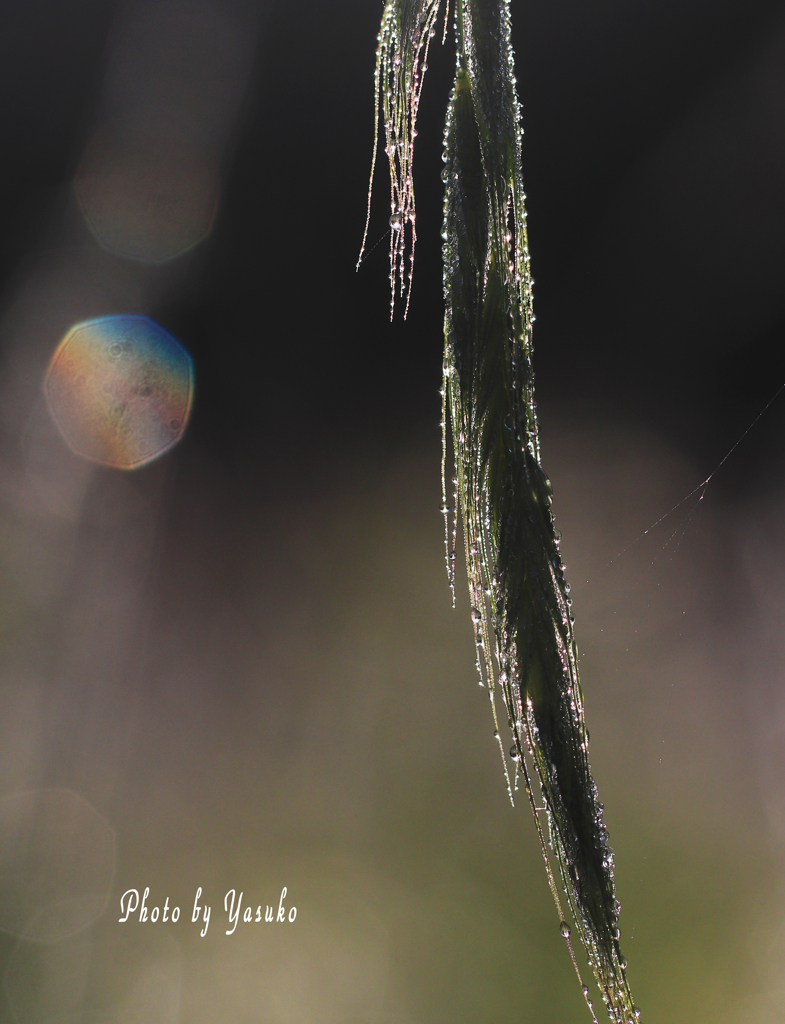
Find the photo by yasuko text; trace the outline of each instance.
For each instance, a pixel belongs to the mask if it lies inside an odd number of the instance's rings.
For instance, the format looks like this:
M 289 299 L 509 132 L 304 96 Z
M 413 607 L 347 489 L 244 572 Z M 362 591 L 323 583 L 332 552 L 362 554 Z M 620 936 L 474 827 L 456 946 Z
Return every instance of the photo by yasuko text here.
M 254 910 L 252 903 L 244 904 L 244 892 L 231 889 L 226 892 L 223 901 L 223 909 L 228 918 L 225 933 L 232 936 L 241 920 L 244 924 L 259 923 L 294 923 L 297 916 L 297 908 L 293 906 L 286 907 L 284 902 L 287 896 L 287 887 L 283 886 L 277 907 L 269 905 L 257 905 Z M 150 888 L 146 887 L 141 897 L 138 889 L 127 889 L 120 899 L 120 925 L 134 920 L 138 923 L 178 923 L 182 914 L 178 905 L 170 905 L 170 898 L 166 896 L 163 905 L 149 903 Z M 199 886 L 194 899 L 190 922 L 200 927 L 201 938 L 207 934 L 213 907 L 205 901 L 201 902 L 203 889 Z

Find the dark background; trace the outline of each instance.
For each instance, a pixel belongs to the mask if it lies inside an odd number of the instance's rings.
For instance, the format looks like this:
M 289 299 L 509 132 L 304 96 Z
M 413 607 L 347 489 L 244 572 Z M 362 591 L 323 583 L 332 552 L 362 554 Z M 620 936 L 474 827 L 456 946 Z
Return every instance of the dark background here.
M 0 9 L 0 123 L 3 569 L 0 794 L 75 791 L 117 834 L 117 863 L 107 912 L 86 930 L 41 948 L 3 919 L 1 1020 L 291 1021 L 587 1021 L 561 938 L 529 820 L 507 805 L 485 700 L 477 698 L 465 595 L 451 613 L 443 566 L 439 484 L 442 318 L 440 249 L 442 125 L 454 60 L 451 42 L 430 56 L 414 152 L 419 237 L 410 317 L 389 322 L 385 167 L 378 167 L 368 257 L 356 274 L 373 133 L 373 67 L 381 4 L 223 0 L 191 4 L 28 1 Z M 784 400 L 776 400 L 720 471 L 691 519 L 688 501 L 640 545 L 634 540 L 706 478 L 785 381 L 781 348 L 785 323 L 785 9 L 776 2 L 512 3 L 536 314 L 535 362 L 543 446 L 575 599 L 594 764 L 617 855 L 624 945 L 643 1020 L 777 1020 L 784 990 L 782 617 Z M 67 451 L 48 420 L 39 385 L 53 349 L 74 322 L 120 312 L 150 314 L 190 350 L 196 369 L 196 401 L 186 437 L 167 457 L 131 474 L 92 468 Z M 113 117 L 157 118 L 162 110 L 192 126 L 221 166 L 221 200 L 210 236 L 176 260 L 152 266 L 104 251 L 88 229 L 71 186 L 94 131 Z M 203 942 L 184 924 L 165 933 L 115 926 L 120 892 L 145 885 L 188 908 L 198 885 L 211 895 L 214 925 Z M 236 885 L 254 903 L 275 902 L 283 884 L 299 908 L 296 926 L 227 937 L 217 924 L 223 892 Z M 29 858 L 56 855 L 44 812 Z M 59 978 L 77 977 L 66 1000 Z M 86 853 L 82 873 L 101 874 Z
M 537 303 L 537 367 L 540 402 L 564 401 L 596 410 L 613 406 L 684 443 L 707 461 L 728 447 L 774 390 L 782 316 L 784 107 L 780 3 L 692 3 L 527 5 L 513 13 L 525 136 L 524 158 Z M 299 457 L 312 453 L 310 416 L 291 415 L 298 406 L 323 423 L 322 442 L 339 451 L 361 438 L 387 439 L 393 422 L 417 428 L 433 419 L 440 353 L 441 124 L 452 71 L 452 47 L 433 53 L 424 96 L 416 168 L 421 243 L 410 323 L 386 323 L 384 241 L 355 276 L 371 142 L 374 43 L 379 13 L 375 4 L 289 6 L 239 2 L 223 4 L 254 49 L 239 60 L 246 85 L 239 108 L 227 117 L 221 210 L 211 238 L 160 286 L 153 310 L 190 348 L 199 364 L 200 398 L 189 441 L 225 457 L 227 448 L 246 443 L 262 461 L 292 447 Z M 66 187 L 105 103 L 107 68 L 122 6 L 105 2 L 6 4 L 2 45 L 5 222 L 1 265 L 6 291 L 26 259 L 46 243 L 69 201 Z M 764 458 L 782 415 L 775 410 L 742 463 Z M 386 229 L 383 168 L 377 178 L 374 242 Z

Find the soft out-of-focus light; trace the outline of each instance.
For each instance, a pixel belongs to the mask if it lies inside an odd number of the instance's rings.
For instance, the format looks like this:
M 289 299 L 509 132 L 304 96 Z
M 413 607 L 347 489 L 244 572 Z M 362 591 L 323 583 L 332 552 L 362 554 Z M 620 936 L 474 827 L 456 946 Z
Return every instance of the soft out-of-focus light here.
M 89 138 L 74 179 L 74 190 L 86 223 L 101 246 L 111 253 L 149 263 L 163 263 L 181 256 L 206 238 L 213 226 L 219 199 L 219 160 L 232 130 L 249 71 L 252 43 L 245 19 L 234 17 L 225 9 L 227 5 L 206 0 L 142 0 L 117 20 L 108 54 L 102 118 L 108 119 Z
M 171 925 L 119 926 L 116 913 L 109 912 L 94 927 L 55 944 L 18 941 L 7 963 L 4 980 L 5 994 L 17 1024 L 76 1024 L 87 1021 L 121 1024 L 176 1024 L 181 998 L 182 954 L 178 943 L 169 930 Z
M 95 920 L 104 910 L 113 878 L 115 859 L 115 838 L 112 828 L 88 802 L 70 790 L 46 789 L 15 794 L 0 801 L 0 930 L 30 940 L 57 942 L 77 932 Z
M 193 394 L 193 368 L 189 355 L 173 337 L 146 316 L 122 315 L 93 320 L 75 326 L 64 338 L 53 355 L 43 384 L 49 410 L 63 437 L 75 453 L 105 465 L 127 469 L 137 467 L 163 454 L 179 440 L 186 426 Z
M 17 1024 L 73 1024 L 84 1019 L 81 1012 L 86 985 L 90 972 L 90 962 L 93 943 L 90 929 L 86 929 L 75 936 L 53 944 L 19 941 L 7 963 L 4 980 L 5 995 Z
M 178 257 L 194 247 L 208 235 L 214 221 L 219 197 L 218 161 L 207 147 L 191 133 L 167 125 L 147 126 L 140 128 L 111 124 L 102 128 L 90 140 L 75 175 L 74 188 L 81 210 L 92 233 L 101 246 L 112 253 L 145 262 L 162 263 Z

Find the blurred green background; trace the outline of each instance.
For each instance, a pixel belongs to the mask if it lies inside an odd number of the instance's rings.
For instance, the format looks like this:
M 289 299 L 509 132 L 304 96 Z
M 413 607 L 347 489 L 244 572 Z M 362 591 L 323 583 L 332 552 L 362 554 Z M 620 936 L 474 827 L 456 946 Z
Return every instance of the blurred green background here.
M 431 56 L 417 147 L 419 252 L 409 321 L 388 324 L 384 175 L 377 178 L 376 249 L 356 276 L 371 141 L 374 46 L 382 4 L 164 3 L 35 0 L 2 12 L 4 131 L 0 413 L 0 1020 L 10 1022 L 312 1024 L 486 1024 L 589 1021 L 559 928 L 528 809 L 508 802 L 486 692 L 477 686 L 468 603 L 460 581 L 453 611 L 444 566 L 439 472 L 441 123 L 453 61 L 449 50 Z M 643 1022 L 779 1020 L 785 1009 L 785 704 L 782 697 L 785 539 L 785 407 L 776 402 L 711 482 L 703 501 L 677 504 L 707 477 L 780 385 L 785 255 L 785 23 L 778 3 L 576 3 L 513 3 L 537 312 L 536 353 L 543 449 L 574 600 L 592 762 L 616 857 L 623 948 Z M 68 452 L 47 415 L 40 384 L 53 348 L 76 321 L 119 312 L 150 314 L 192 352 L 197 388 L 193 421 L 180 446 L 151 466 L 126 474 L 91 466 Z M 177 185 L 185 171 L 157 145 L 176 131 L 221 185 L 211 232 L 163 263 L 128 259 L 90 221 L 75 181 L 110 136 L 131 162 L 93 173 L 124 201 L 122 231 L 138 230 L 158 259 L 180 199 L 203 194 Z M 284 885 L 295 922 L 228 925 L 223 895 L 242 890 L 245 904 L 277 907 Z M 148 905 L 179 905 L 178 924 L 118 922 L 122 892 L 148 887 Z M 213 913 L 204 939 L 189 919 L 198 887 Z

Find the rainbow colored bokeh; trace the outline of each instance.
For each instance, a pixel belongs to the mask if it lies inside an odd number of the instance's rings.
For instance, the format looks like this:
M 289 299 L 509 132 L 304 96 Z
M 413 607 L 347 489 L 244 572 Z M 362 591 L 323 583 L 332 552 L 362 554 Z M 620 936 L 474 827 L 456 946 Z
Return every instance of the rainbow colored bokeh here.
M 190 412 L 193 395 L 193 367 L 189 354 L 170 334 L 145 315 L 117 315 L 79 323 L 68 332 L 53 355 L 43 384 L 48 408 L 65 441 L 76 454 L 108 466 L 125 469 L 136 468 L 162 455 L 182 437 Z

